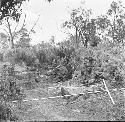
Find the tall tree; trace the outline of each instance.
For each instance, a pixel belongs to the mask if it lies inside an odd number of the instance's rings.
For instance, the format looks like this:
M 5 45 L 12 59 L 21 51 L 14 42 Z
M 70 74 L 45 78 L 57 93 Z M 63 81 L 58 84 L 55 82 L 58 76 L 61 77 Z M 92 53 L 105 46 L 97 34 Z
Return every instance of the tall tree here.
M 18 36 L 16 35 L 20 35 L 18 34 L 20 33 L 24 30 L 26 30 L 25 26 L 24 28 L 25 24 L 26 15 L 25 15 L 23 24 L 19 31 L 16 31 L 17 28 L 19 24 L 19 22 L 22 12 L 21 6 L 24 1 L 30 1 L 28 0 L 1 0 L 0 3 L 0 19 L 2 24 L 4 23 L 7 28 L 7 30 L 3 29 L 7 32 L 7 36 L 10 38 L 8 38 L 10 43 L 10 47 L 11 49 L 14 48 L 14 38 Z M 11 22 L 12 20 L 16 22 L 17 22 L 17 26 L 15 27 L 14 31 L 12 31 L 11 24 Z M 31 30 L 30 30 L 28 35 L 32 32 L 34 32 L 34 27 L 36 26 L 37 22 L 38 21 L 40 16 L 39 16 L 37 20 L 34 24 Z M 48 0 L 46 1 L 50 2 L 53 0 Z
M 110 8 L 107 13 L 107 15 L 98 17 L 97 22 L 97 26 L 98 24 L 99 28 L 101 31 L 106 33 L 105 37 L 108 37 L 112 38 L 113 42 L 113 43 L 117 44 L 116 43 L 118 44 L 123 43 L 123 42 L 125 38 L 125 21 L 124 23 L 125 15 L 125 11 L 124 13 L 125 8 L 123 7 L 122 2 L 118 1 L 120 2 L 115 2 L 113 1 L 110 6 Z
M 64 22 L 63 27 L 72 28 L 76 29 L 75 30 L 76 44 L 78 46 L 80 42 L 80 37 L 85 47 L 87 47 L 89 42 L 90 44 L 91 42 L 91 46 L 97 46 L 97 41 L 99 41 L 99 39 L 96 35 L 96 23 L 95 19 L 90 19 L 90 15 L 92 14 L 91 10 L 86 10 L 82 8 L 78 8 L 78 9 L 73 10 L 71 14 L 71 17 L 69 21 Z M 95 43 L 96 41 L 96 45 Z
M 10 48 L 13 48 L 14 47 L 14 43 L 13 39 L 14 41 L 14 37 L 11 27 L 10 19 L 12 22 L 12 20 L 18 22 L 19 24 L 20 15 L 21 17 L 22 11 L 21 6 L 24 1 L 27 1 L 25 0 L 1 0 L 0 14 L 1 12 L 0 19 L 2 24 L 4 23 L 8 30 L 7 32 L 6 30 L 8 37 L 9 35 Z
M 20 29 L 17 27 L 21 25 L 19 25 L 20 21 L 16 22 L 16 25 L 14 29 L 12 29 L 13 25 L 12 22 L 14 22 L 13 19 L 12 19 L 8 17 L 4 20 L 2 20 L 2 24 L 3 28 L 0 29 L 4 29 L 3 30 L 6 34 L 7 38 L 8 36 L 9 47 L 10 49 L 14 48 L 14 39 L 18 37 L 22 32 L 24 30 L 26 23 L 25 25 L 26 16 L 27 15 L 25 15 L 23 23 L 21 27 L 20 28 Z M 17 29 L 18 28 L 18 31 Z

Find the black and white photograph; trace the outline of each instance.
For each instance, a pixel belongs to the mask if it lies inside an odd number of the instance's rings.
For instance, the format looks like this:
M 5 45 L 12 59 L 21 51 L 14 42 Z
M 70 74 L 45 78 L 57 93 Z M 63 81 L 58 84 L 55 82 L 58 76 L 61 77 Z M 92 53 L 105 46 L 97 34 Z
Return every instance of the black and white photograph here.
M 125 0 L 0 0 L 0 122 L 31 122 L 54 121 L 125 121 Z

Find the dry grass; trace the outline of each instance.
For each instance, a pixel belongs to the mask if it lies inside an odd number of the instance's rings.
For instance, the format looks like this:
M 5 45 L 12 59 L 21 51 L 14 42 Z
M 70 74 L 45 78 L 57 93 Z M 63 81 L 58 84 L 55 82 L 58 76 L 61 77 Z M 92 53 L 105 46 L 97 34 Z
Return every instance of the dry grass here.
M 60 84 L 56 83 L 54 84 L 43 81 L 44 82 L 41 81 L 40 83 L 36 84 L 30 84 L 26 86 L 24 93 L 26 94 L 26 98 L 24 98 L 30 101 L 25 102 L 17 103 L 19 104 L 13 103 L 13 110 L 19 119 L 18 122 L 22 122 L 39 121 L 49 121 L 60 120 L 58 121 L 64 120 L 71 121 L 69 120 L 82 121 L 99 121 L 118 120 L 125 120 L 125 116 L 124 114 L 125 108 L 124 103 L 125 99 L 123 93 L 119 91 L 110 93 L 114 96 L 113 97 L 114 101 L 115 99 L 116 105 L 117 106 L 113 106 L 111 101 L 107 93 L 99 95 L 91 95 L 88 99 L 84 99 L 82 96 L 72 103 L 73 102 L 68 102 L 70 103 L 66 105 L 66 100 L 65 100 L 61 98 L 50 99 L 42 100 L 39 98 L 46 98 L 53 95 L 56 96 L 56 89 L 50 92 L 48 92 L 48 87 L 52 86 L 50 87 L 60 86 Z M 33 98 L 37 98 L 40 100 L 34 101 L 29 100 L 31 99 L 35 99 Z M 67 82 L 62 85 L 67 86 L 68 84 Z
M 21 122 L 21 118 L 24 122 L 27 121 L 43 121 L 62 120 L 70 120 L 83 121 L 81 120 L 88 121 L 106 121 L 110 120 L 119 119 L 120 121 L 120 116 L 123 118 L 123 116 L 122 114 L 121 116 L 119 112 L 121 110 L 116 109 L 116 107 L 113 107 L 112 103 L 108 95 L 106 94 L 102 94 L 102 97 L 94 95 L 93 95 L 89 98 L 85 100 L 82 96 L 77 99 L 74 103 L 66 105 L 66 100 L 64 100 L 61 98 L 50 99 L 46 100 L 42 100 L 26 102 L 23 108 L 23 105 L 21 110 L 20 108 L 20 112 L 18 111 L 19 114 L 18 115 Z M 37 98 L 39 99 L 43 97 L 47 97 L 50 95 L 44 92 L 46 91 L 39 88 L 36 89 L 38 90 L 31 90 L 27 91 L 27 99 Z M 113 98 L 119 103 L 121 102 L 119 101 L 124 101 L 124 98 L 122 93 L 117 93 Z M 27 109 L 27 110 L 25 109 L 24 108 L 26 107 Z M 117 114 L 119 113 L 119 115 Z M 46 90 L 47 92 L 47 89 Z M 122 102 L 121 103 L 123 104 Z M 29 106 L 31 107 L 28 107 Z

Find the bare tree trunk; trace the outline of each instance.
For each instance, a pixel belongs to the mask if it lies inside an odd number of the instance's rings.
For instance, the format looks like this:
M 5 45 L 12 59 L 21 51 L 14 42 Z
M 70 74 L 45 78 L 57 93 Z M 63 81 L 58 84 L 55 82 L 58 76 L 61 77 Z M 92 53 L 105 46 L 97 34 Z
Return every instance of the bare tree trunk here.
M 78 48 L 78 37 L 77 32 L 78 30 L 76 26 L 76 44 Z
M 1 6 L 2 0 L 0 0 L 0 8 L 1 10 Z
M 9 42 L 10 46 L 9 44 L 11 50 L 12 48 L 13 50 L 14 46 L 13 37 L 11 29 L 10 24 L 8 20 L 8 19 L 7 17 L 7 21 L 9 32 L 10 37 Z
M 113 36 L 113 41 L 115 42 L 115 38 L 114 37 L 115 37 L 116 25 L 115 26 L 116 22 L 115 23 L 116 19 L 116 9 L 115 11 L 113 21 L 113 25 L 112 30 L 113 28 L 113 33 L 112 38 Z
M 88 47 L 89 35 L 85 35 L 85 44 L 84 44 L 86 48 Z

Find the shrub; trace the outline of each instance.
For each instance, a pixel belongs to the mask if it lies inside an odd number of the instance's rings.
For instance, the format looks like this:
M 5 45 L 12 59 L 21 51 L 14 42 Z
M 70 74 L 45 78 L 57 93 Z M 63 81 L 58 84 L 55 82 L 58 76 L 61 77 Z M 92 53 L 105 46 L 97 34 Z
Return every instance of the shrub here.
M 13 114 L 11 106 L 10 106 L 6 104 L 2 104 L 0 101 L 0 121 L 2 121 L 0 122 L 9 120 L 12 121 L 16 121 L 19 119 L 16 117 L 17 116 Z
M 37 52 L 36 51 L 36 56 L 39 60 L 41 65 L 47 62 L 47 60 L 45 52 L 46 51 L 40 50 Z
M 0 53 L 0 61 L 3 61 L 3 53 Z
M 118 53 L 118 55 L 114 54 L 112 50 L 114 50 L 115 47 L 108 47 L 104 46 L 104 47 L 99 46 L 95 48 L 89 47 L 91 48 L 84 48 L 83 47 L 76 50 L 75 53 L 74 57 L 72 59 L 72 66 L 74 65 L 76 71 L 81 71 L 82 78 L 81 83 L 85 85 L 86 86 L 88 86 L 97 83 L 101 83 L 99 82 L 103 80 L 101 79 L 105 79 L 108 84 L 113 88 L 120 88 L 125 86 L 125 82 L 124 81 L 125 77 L 125 73 L 123 65 L 123 57 L 122 53 Z M 118 49 L 117 51 L 119 51 Z
M 24 98 L 24 96 L 21 92 L 20 86 L 19 88 L 16 84 L 16 81 L 14 79 L 14 68 L 10 65 L 4 64 L 4 65 L 1 70 L 3 71 L 1 71 L 0 86 L 0 121 L 6 121 L 8 120 L 13 121 L 17 121 L 18 118 L 15 116 L 12 110 L 11 104 L 10 104 L 11 102 L 10 101 L 16 100 L 20 100 Z
M 1 101 L 5 101 L 6 103 L 6 101 L 19 100 L 23 98 L 23 94 L 22 94 L 20 89 L 16 84 L 16 79 L 14 79 L 14 74 L 15 76 L 14 72 L 14 68 L 11 66 L 4 65 L 2 70 L 1 75 L 2 75 L 0 79 L 0 99 Z
M 14 65 L 14 50 L 12 49 L 8 49 L 10 50 L 7 50 L 4 54 L 3 60 L 7 62 L 13 63 Z
M 35 58 L 35 54 L 33 53 L 32 49 L 28 48 L 23 48 L 25 49 L 19 48 L 15 49 L 12 49 L 7 51 L 4 55 L 4 61 L 8 61 L 9 62 L 12 64 L 19 64 L 23 62 L 27 65 L 25 66 L 32 66 L 34 63 Z
M 125 121 L 125 108 L 124 103 L 125 105 L 124 101 L 120 101 L 114 105 L 110 110 L 112 117 L 113 118 L 117 121 Z

